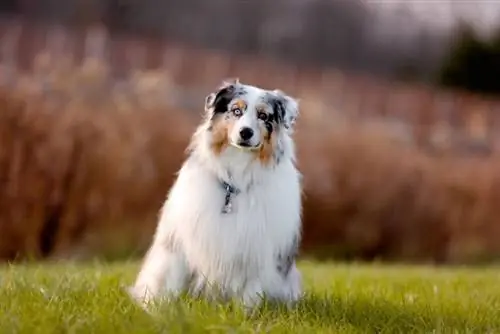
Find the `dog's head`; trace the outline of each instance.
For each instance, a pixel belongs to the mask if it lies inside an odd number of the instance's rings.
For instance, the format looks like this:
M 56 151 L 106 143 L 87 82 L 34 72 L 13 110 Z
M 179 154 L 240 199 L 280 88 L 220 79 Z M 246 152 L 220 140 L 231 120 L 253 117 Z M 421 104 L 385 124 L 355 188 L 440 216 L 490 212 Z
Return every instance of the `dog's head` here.
M 212 133 L 212 141 L 214 152 L 219 153 L 228 145 L 256 153 L 263 160 L 268 160 L 278 149 L 283 136 L 289 136 L 293 130 L 294 123 L 298 115 L 298 101 L 279 90 L 267 90 L 257 87 L 240 83 L 237 79 L 230 81 L 225 81 L 217 90 L 206 97 L 205 108 L 209 129 Z

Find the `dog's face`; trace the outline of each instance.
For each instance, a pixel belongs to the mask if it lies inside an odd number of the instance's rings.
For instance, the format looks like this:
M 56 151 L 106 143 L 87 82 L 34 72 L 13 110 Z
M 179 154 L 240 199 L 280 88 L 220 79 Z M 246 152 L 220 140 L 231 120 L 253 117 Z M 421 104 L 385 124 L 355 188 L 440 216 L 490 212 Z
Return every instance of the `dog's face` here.
M 276 150 L 279 136 L 285 134 L 289 134 L 293 128 L 294 122 L 298 114 L 298 104 L 296 100 L 277 90 L 272 91 L 241 83 L 236 80 L 232 82 L 226 82 L 215 92 L 207 96 L 205 107 L 210 124 L 209 129 L 213 135 L 213 148 L 218 154 L 227 145 L 231 145 L 241 149 L 255 152 L 264 160 L 268 159 Z

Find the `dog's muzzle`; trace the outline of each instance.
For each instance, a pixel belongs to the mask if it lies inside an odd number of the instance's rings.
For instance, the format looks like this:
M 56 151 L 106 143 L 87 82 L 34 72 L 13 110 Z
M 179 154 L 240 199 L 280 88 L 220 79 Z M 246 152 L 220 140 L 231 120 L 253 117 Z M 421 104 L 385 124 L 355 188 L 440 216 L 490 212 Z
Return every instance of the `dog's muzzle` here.
M 251 140 L 254 135 L 254 132 L 252 128 L 247 127 L 243 127 L 239 132 L 239 138 L 238 142 L 233 146 L 235 146 L 242 149 L 257 150 L 256 149 L 260 148 L 260 143 L 257 145 L 253 145 L 251 144 Z
M 261 145 L 262 144 L 255 145 L 257 146 L 250 145 L 250 143 L 241 141 L 237 142 L 239 143 L 232 143 L 232 147 L 233 146 L 240 149 L 249 150 L 256 150 L 260 149 Z

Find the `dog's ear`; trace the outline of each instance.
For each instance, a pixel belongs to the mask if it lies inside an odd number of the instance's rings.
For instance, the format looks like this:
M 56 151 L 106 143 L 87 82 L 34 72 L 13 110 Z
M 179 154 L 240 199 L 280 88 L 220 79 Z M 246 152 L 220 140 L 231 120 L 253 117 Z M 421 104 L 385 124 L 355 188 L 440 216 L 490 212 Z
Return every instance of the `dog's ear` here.
M 223 81 L 216 91 L 206 96 L 205 101 L 205 112 L 211 116 L 212 116 L 218 113 L 222 113 L 227 111 L 227 106 L 231 100 L 235 97 L 238 84 L 239 86 L 239 79 L 235 78 L 236 79 L 228 79 Z
M 295 122 L 299 115 L 299 100 L 289 96 L 280 90 L 274 90 L 273 93 L 275 94 L 276 98 L 274 105 L 274 111 L 282 122 L 284 126 L 289 132 L 293 132 Z

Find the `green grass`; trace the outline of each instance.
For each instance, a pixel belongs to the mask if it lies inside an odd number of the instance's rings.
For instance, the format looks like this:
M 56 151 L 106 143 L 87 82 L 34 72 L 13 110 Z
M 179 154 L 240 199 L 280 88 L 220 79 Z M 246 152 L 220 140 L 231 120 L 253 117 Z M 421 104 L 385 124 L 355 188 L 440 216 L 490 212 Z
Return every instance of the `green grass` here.
M 171 305 L 162 305 L 151 314 L 147 314 L 129 300 L 122 287 L 131 283 L 136 273 L 137 263 L 110 264 L 42 264 L 7 266 L 0 267 L 0 333 L 197 333 L 201 332 L 224 333 L 245 333 L 260 332 L 283 333 L 399 333 L 422 332 L 429 333 L 500 332 L 500 268 L 459 268 L 435 269 L 424 267 L 365 265 L 322 264 L 304 261 L 300 265 L 304 273 L 307 296 L 293 311 L 273 307 L 264 307 L 256 314 L 249 316 L 234 305 L 212 305 L 202 301 L 184 300 Z

